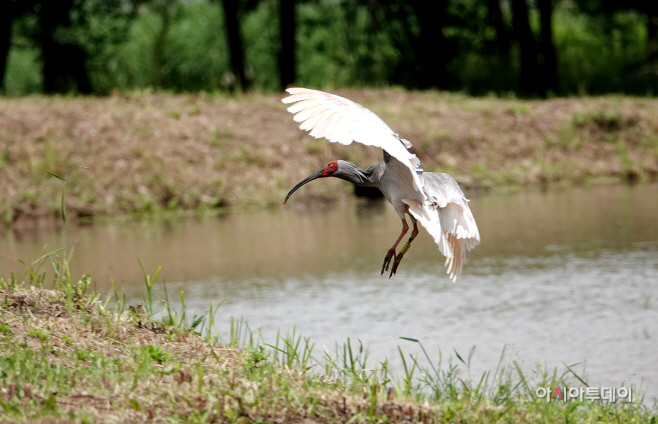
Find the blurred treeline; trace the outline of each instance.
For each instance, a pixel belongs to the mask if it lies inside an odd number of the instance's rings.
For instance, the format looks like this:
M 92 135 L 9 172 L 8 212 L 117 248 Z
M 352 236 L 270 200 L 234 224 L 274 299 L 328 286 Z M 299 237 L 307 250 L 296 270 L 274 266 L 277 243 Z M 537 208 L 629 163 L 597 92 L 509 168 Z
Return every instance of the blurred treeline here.
M 475 95 L 543 97 L 617 92 L 644 95 L 658 94 L 658 0 L 184 0 L 0 0 L 0 70 L 5 94 L 15 95 L 37 92 L 106 94 L 116 89 L 154 88 L 180 92 L 189 91 L 278 90 L 291 84 L 327 89 L 352 86 L 402 86 L 408 88 L 456 90 Z

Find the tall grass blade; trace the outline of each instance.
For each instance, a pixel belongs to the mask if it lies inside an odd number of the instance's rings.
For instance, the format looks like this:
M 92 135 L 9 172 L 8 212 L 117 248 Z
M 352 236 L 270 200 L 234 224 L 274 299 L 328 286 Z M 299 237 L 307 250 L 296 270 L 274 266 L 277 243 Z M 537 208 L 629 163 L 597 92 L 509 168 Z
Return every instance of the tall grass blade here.
M 589 384 L 576 373 L 573 371 L 572 367 L 582 364 L 582 362 L 577 363 L 570 366 L 563 362 L 564 365 L 571 374 L 579 381 L 584 385 L 589 388 Z
M 52 172 L 48 171 L 45 171 L 49 174 L 61 180 L 66 181 L 66 179 L 65 178 L 58 175 Z

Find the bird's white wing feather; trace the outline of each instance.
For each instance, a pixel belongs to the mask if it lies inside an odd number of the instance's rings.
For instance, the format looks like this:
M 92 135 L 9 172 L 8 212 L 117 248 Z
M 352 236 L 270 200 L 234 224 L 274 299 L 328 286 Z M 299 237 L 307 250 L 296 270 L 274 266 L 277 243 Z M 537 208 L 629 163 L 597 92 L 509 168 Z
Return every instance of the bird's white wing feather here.
M 422 173 L 426 201 L 422 204 L 407 199 L 403 200 L 409 207 L 410 212 L 426 229 L 437 244 L 442 254 L 446 256 L 447 273 L 454 282 L 460 274 L 465 258 L 466 251 L 470 250 L 480 243 L 480 235 L 474 218 L 468 205 L 468 201 L 464 196 L 456 181 L 449 174 L 431 173 Z
M 361 105 L 343 97 L 320 91 L 303 88 L 290 88 L 286 90 L 291 95 L 282 99 L 282 103 L 295 103 L 289 107 L 288 111 L 294 114 L 294 120 L 301 123 L 300 129 L 310 131 L 310 135 L 316 138 L 325 138 L 330 141 L 348 145 L 355 141 L 363 144 L 382 148 L 410 169 L 415 188 L 421 196 L 424 196 L 422 181 L 416 171 L 417 157 L 406 149 L 412 147 L 409 141 L 399 138 L 384 121 L 373 112 Z

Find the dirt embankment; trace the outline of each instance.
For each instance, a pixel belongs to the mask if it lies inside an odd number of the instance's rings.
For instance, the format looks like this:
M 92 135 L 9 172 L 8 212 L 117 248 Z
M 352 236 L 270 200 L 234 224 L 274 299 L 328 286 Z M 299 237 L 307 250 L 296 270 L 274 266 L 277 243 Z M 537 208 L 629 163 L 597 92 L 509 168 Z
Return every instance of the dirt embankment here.
M 196 95 L 139 94 L 104 98 L 59 98 L 33 97 L 0 100 L 0 221 L 4 224 L 58 214 L 62 181 L 48 175 L 48 171 L 64 176 L 77 165 L 89 167 L 69 173 L 66 196 L 69 217 L 109 216 L 162 210 L 231 207 L 264 207 L 278 205 L 292 186 L 330 160 L 342 158 L 366 167 L 381 159 L 379 150 L 358 145 L 341 146 L 314 139 L 298 129 L 277 95 L 252 95 L 234 98 Z M 403 137 L 411 141 L 426 171 L 448 172 L 457 178 L 466 189 L 566 183 L 580 184 L 595 181 L 640 181 L 658 178 L 658 99 L 615 97 L 530 101 L 470 98 L 453 94 L 388 90 L 361 90 L 337 92 L 372 109 Z M 353 189 L 339 180 L 310 184 L 296 202 L 347 198 Z
M 294 345 L 297 339 L 286 341 L 297 356 L 279 361 L 264 345 L 246 344 L 246 339 L 229 338 L 227 346 L 220 343 L 209 326 L 210 317 L 204 314 L 201 326 L 185 319 L 184 311 L 170 320 L 156 321 L 148 311 L 148 304 L 131 306 L 121 303 L 114 308 L 106 309 L 99 293 L 81 294 L 80 283 L 60 282 L 60 289 L 48 290 L 13 283 L 0 279 L 0 353 L 2 376 L 0 422 L 54 423 L 107 422 L 151 423 L 187 422 L 240 423 L 259 422 L 313 424 L 349 422 L 439 423 L 443 415 L 440 407 L 378 384 L 357 383 L 307 372 L 304 346 Z M 470 406 L 466 409 L 487 416 L 487 406 Z M 238 335 L 246 329 L 239 324 L 233 327 Z M 238 343 L 245 343 L 244 348 L 236 348 Z M 525 415 L 515 411 L 510 416 Z

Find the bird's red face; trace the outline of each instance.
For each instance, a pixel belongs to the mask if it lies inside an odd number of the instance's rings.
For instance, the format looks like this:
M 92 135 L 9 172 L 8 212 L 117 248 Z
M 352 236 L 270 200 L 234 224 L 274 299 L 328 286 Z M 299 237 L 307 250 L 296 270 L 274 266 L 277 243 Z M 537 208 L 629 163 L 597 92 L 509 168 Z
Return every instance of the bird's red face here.
M 330 176 L 338 170 L 338 164 L 336 160 L 329 162 L 324 169 L 321 175 L 321 177 L 326 177 Z

